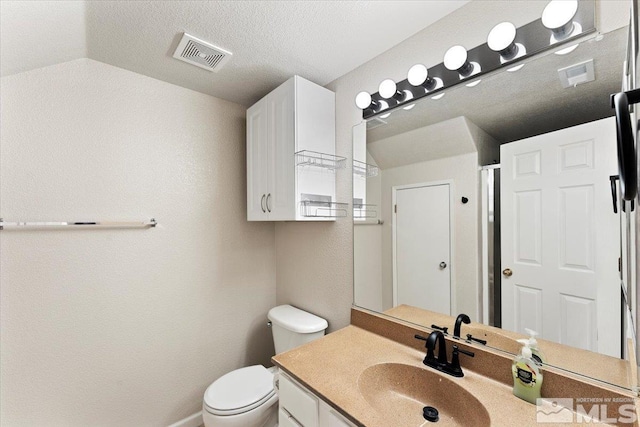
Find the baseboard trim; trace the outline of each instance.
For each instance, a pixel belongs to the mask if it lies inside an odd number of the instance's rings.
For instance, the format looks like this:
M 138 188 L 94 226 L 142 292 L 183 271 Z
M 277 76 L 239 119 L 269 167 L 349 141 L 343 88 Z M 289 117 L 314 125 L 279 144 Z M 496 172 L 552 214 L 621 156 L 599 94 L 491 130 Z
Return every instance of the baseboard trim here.
M 181 420 L 169 426 L 170 427 L 199 427 L 203 425 L 202 411 L 196 413 Z

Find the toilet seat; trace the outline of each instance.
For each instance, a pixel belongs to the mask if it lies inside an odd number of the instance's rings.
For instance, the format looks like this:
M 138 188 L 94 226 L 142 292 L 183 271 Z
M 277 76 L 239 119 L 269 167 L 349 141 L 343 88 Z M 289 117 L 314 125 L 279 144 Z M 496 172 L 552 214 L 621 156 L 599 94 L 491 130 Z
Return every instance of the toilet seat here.
M 273 385 L 273 374 L 262 365 L 254 365 L 229 372 L 211 384 L 207 389 L 204 396 L 204 408 L 210 413 L 222 416 L 237 415 L 255 409 L 276 395 Z

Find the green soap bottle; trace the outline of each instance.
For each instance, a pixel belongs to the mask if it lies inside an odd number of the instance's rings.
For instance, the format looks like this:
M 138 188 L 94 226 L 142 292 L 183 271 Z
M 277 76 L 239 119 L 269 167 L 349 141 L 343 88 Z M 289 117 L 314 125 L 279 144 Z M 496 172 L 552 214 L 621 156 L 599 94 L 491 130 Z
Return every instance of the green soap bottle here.
M 541 398 L 541 387 L 543 379 L 543 375 L 535 361 L 532 357 L 532 352 L 529 346 L 529 340 L 518 340 L 523 346 L 521 354 L 515 357 L 512 366 L 512 372 L 514 380 L 513 394 L 522 399 L 536 405 L 536 399 Z

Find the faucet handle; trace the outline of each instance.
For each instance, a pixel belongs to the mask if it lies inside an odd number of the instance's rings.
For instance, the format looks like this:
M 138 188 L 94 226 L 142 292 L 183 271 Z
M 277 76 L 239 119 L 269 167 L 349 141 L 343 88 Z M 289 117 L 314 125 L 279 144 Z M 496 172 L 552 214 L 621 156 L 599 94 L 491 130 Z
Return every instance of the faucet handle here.
M 463 377 L 464 374 L 460 366 L 459 357 L 459 353 L 472 357 L 474 357 L 474 353 L 472 352 L 461 349 L 456 345 L 453 345 L 452 360 L 450 365 L 449 372 L 452 376 L 459 377 Z
M 454 355 L 456 355 L 459 353 L 465 354 L 466 355 L 470 357 L 474 357 L 474 353 L 473 352 L 461 349 L 456 345 L 451 346 L 453 347 Z
M 467 341 L 474 341 L 479 343 L 486 346 L 487 342 L 488 341 L 480 339 L 476 338 L 473 337 L 472 334 L 467 334 Z
M 417 334 L 413 336 L 415 337 L 414 338 L 419 340 L 426 341 L 428 340 L 428 338 Z
M 433 324 L 431 326 L 432 330 L 433 329 L 442 331 L 444 334 L 448 334 L 448 327 L 441 327 L 437 325 Z
M 420 340 L 425 341 L 425 348 L 427 349 L 427 353 L 424 360 L 430 360 L 434 358 L 434 348 L 429 346 L 429 342 L 428 338 L 417 334 L 413 336 L 415 337 L 413 338 Z

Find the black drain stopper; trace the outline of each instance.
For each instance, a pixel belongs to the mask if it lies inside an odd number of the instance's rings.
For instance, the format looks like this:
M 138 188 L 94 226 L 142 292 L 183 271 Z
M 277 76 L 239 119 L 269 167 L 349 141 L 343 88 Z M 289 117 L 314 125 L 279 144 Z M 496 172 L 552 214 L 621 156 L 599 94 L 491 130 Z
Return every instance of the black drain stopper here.
M 433 407 L 429 406 L 425 406 L 423 409 L 423 417 L 428 421 L 433 422 L 437 422 L 439 419 L 439 413 L 437 409 Z

